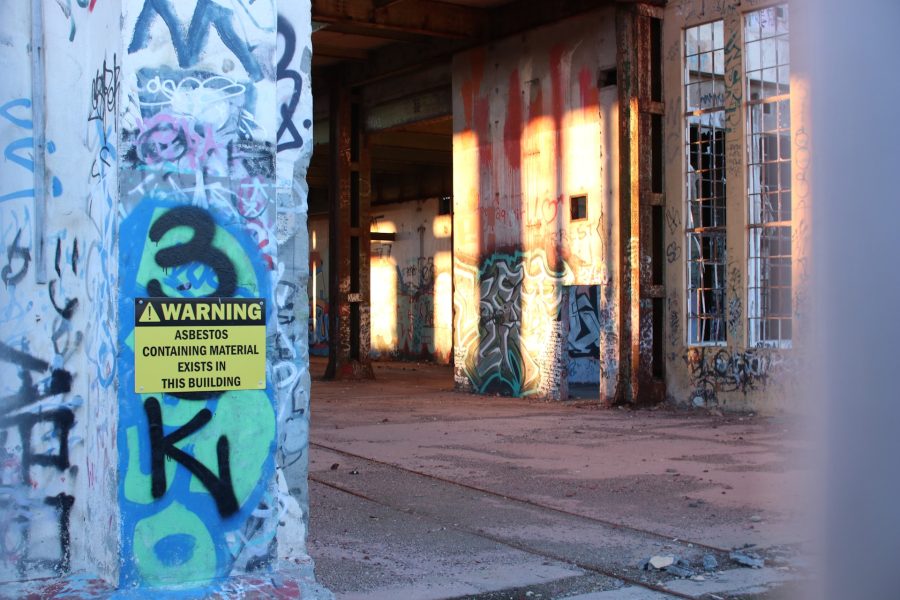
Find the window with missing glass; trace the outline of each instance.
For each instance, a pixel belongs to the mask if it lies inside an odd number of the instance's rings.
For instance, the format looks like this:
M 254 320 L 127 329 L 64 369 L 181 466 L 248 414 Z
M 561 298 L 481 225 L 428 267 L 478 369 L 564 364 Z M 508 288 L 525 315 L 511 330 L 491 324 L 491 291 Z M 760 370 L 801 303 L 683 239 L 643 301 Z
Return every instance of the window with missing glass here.
M 570 220 L 574 221 L 579 220 L 587 220 L 587 196 L 583 195 L 579 195 L 570 197 Z
M 750 342 L 758 345 L 790 346 L 792 335 L 791 167 L 789 14 L 787 5 L 766 8 L 748 13 L 744 17 L 745 92 L 747 97 L 746 128 L 748 190 L 748 322 Z
M 726 234 L 725 91 L 724 25 L 722 20 L 689 28 L 684 31 L 685 59 L 684 69 L 686 180 L 685 224 L 687 269 L 687 335 L 689 344 L 718 344 L 726 342 Z
M 438 215 L 448 215 L 452 214 L 452 196 L 441 196 L 438 201 Z

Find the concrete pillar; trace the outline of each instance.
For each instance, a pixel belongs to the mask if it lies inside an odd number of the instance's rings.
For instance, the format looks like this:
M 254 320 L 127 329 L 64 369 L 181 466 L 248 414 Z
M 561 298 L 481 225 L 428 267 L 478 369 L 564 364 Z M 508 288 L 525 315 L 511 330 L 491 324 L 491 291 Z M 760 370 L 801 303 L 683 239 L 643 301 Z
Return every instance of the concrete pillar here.
M 75 2 L 7 3 L 3 9 L 4 33 L 11 43 L 0 45 L 2 60 L 11 70 L 0 94 L 0 140 L 6 160 L 0 164 L 0 238 L 2 242 L 0 304 L 0 580 L 17 594 L 55 586 L 61 576 L 67 589 L 90 594 L 114 588 L 186 588 L 207 596 L 284 592 L 303 597 L 330 596 L 315 586 L 305 546 L 309 383 L 306 329 L 307 242 L 305 173 L 311 151 L 310 2 L 82 0 Z M 141 298 L 254 298 L 266 303 L 259 343 L 265 354 L 259 385 L 247 390 L 214 360 L 198 374 L 192 360 L 172 361 L 171 379 L 203 376 L 230 379 L 221 386 L 209 381 L 140 393 L 134 378 L 143 353 L 136 351 L 136 302 Z M 293 479 L 289 486 L 283 471 L 290 466 Z M 235 324 L 223 328 L 236 337 Z

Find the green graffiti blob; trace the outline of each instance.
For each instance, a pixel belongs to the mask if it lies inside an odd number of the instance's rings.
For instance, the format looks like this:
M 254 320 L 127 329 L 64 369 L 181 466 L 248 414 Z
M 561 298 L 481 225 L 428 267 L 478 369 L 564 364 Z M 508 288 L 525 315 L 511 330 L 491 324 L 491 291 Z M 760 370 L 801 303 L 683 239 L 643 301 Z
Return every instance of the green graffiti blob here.
M 226 528 L 225 543 L 232 544 L 232 539 L 244 542 L 234 519 L 217 524 L 207 523 L 178 500 L 188 501 L 181 495 L 210 492 L 196 476 L 191 476 L 187 488 L 167 489 L 164 498 L 153 498 L 149 460 L 141 456 L 142 425 L 125 429 L 129 465 L 123 484 L 123 495 L 130 502 L 146 505 L 168 500 L 173 494 L 172 502 L 157 514 L 140 519 L 134 526 L 132 539 L 134 564 L 143 586 L 154 586 L 190 583 L 200 585 L 221 575 L 219 561 L 224 556 L 213 540 L 219 526 Z M 219 477 L 218 442 L 224 436 L 231 449 L 229 463 L 234 494 L 239 506 L 244 509 L 260 486 L 260 474 L 270 470 L 275 448 L 276 414 L 267 391 L 227 391 L 208 401 L 163 401 L 163 394 L 129 394 L 126 402 L 133 403 L 132 414 L 142 414 L 144 401 L 152 395 L 159 399 L 165 432 L 176 430 L 191 421 L 204 407 L 212 412 L 212 419 L 200 429 L 174 444 Z M 203 248 L 217 250 L 219 259 L 226 258 L 237 279 L 231 278 L 228 287 L 237 296 L 260 297 L 263 284 L 245 246 L 222 226 L 213 224 L 211 218 L 168 228 L 157 241 L 146 240 L 136 273 L 136 284 L 146 290 L 152 280 L 161 284 L 159 294 L 174 297 L 199 297 L 216 293 L 218 272 L 198 253 L 197 261 L 167 269 L 160 266 L 157 260 L 160 251 L 182 245 L 199 246 L 194 239 L 202 231 Z M 175 460 L 165 460 L 167 486 L 173 485 L 179 466 Z M 153 210 L 147 232 L 173 208 L 160 207 Z M 133 348 L 133 332 L 125 337 L 125 343 Z M 241 548 L 231 548 L 227 553 L 236 557 Z
M 177 448 L 184 450 L 187 445 L 191 447 L 190 453 L 219 477 L 216 445 L 220 437 L 224 435 L 232 447 L 240 450 L 231 454 L 231 474 L 235 495 L 241 506 L 251 494 L 258 483 L 258 475 L 271 455 L 275 434 L 275 413 L 265 391 L 253 391 L 225 392 L 220 397 L 211 421 L 196 433 L 175 444 Z M 124 489 L 126 499 L 136 503 L 147 504 L 157 501 L 150 494 L 151 483 L 148 464 L 146 471 L 140 468 L 138 432 L 137 427 L 131 427 L 126 432 L 129 456 L 128 470 L 125 476 Z M 164 422 L 167 428 L 177 429 L 189 421 L 203 405 L 196 402 L 180 402 L 173 405 L 163 404 Z M 177 464 L 170 460 L 165 462 L 166 480 L 172 483 Z M 207 491 L 197 477 L 191 476 L 190 491 L 203 493 Z
M 225 392 L 220 397 L 211 422 L 190 437 L 194 456 L 218 476 L 218 466 L 216 445 L 220 437 L 224 435 L 232 448 L 238 450 L 231 453 L 231 473 L 233 488 L 238 502 L 241 506 L 254 490 L 259 482 L 259 474 L 272 453 L 275 435 L 275 415 L 274 410 L 265 392 L 261 391 L 239 391 Z M 190 488 L 191 492 L 205 492 L 207 488 L 195 477 L 191 477 Z

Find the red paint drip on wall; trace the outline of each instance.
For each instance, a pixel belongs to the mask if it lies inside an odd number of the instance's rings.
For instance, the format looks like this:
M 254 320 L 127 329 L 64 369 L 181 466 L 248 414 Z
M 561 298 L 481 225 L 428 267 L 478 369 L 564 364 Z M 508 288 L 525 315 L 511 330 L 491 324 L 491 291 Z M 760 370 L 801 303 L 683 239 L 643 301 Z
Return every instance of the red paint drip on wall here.
M 544 115 L 543 96 L 543 88 L 539 83 L 530 102 L 528 112 L 529 121 L 533 121 L 543 116 Z
M 493 163 L 493 147 L 489 132 L 490 106 L 489 98 L 479 96 L 475 100 L 474 111 L 474 129 L 478 138 L 479 174 L 478 172 L 479 182 L 478 188 L 479 192 L 478 204 L 480 209 L 494 207 L 494 194 L 496 174 Z M 495 214 L 494 210 L 481 211 L 481 253 L 489 253 L 493 251 L 495 244 Z
M 519 172 L 521 164 L 521 142 L 523 123 L 523 106 L 521 94 L 521 87 L 518 69 L 514 69 L 511 74 L 509 80 L 507 111 L 504 127 L 504 151 L 508 162 L 513 172 Z
M 579 73 L 579 82 L 582 106 L 584 108 L 595 107 L 599 107 L 599 94 L 596 84 L 592 79 L 589 69 L 583 66 Z
M 461 87 L 461 91 L 464 113 L 464 121 L 466 129 L 471 129 L 473 125 L 473 104 L 480 90 L 483 79 L 485 56 L 483 48 L 472 52 L 471 65 L 471 77 L 464 80 Z
M 491 166 L 493 159 L 489 128 L 490 107 L 489 100 L 484 97 L 477 97 L 474 102 L 474 118 L 473 129 L 478 137 L 479 155 L 479 162 L 482 167 Z M 482 171 L 483 176 L 488 172 Z
M 89 12 L 92 12 L 95 6 L 96 2 L 96 0 L 91 0 L 89 7 Z
M 563 91 L 562 63 L 563 59 L 564 49 L 562 45 L 557 45 L 552 48 L 550 56 L 551 81 L 552 103 L 552 112 L 554 117 L 556 130 L 560 128 L 563 117 L 563 100 L 564 96 Z

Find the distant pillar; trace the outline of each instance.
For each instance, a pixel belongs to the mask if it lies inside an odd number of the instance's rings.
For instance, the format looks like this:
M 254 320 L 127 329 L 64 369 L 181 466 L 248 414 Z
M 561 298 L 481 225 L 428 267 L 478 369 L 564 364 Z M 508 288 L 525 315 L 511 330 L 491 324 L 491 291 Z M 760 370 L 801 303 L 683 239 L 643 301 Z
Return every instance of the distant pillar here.
M 620 106 L 620 232 L 623 282 L 620 291 L 621 316 L 620 321 L 620 382 L 616 393 L 617 401 L 642 404 L 660 402 L 665 396 L 663 338 L 665 302 L 663 237 L 664 233 L 663 139 L 664 105 L 662 101 L 661 58 L 661 9 L 652 6 L 637 4 L 619 8 L 617 13 L 618 83 Z
M 370 290 L 369 286 L 370 266 L 370 159 L 363 127 L 361 104 L 351 91 L 342 85 L 336 73 L 330 88 L 330 179 L 329 192 L 330 206 L 329 265 L 329 312 L 331 316 L 329 338 L 334 341 L 329 345 L 329 360 L 325 377 L 331 379 L 366 379 L 374 376 L 369 356 L 370 340 Z

